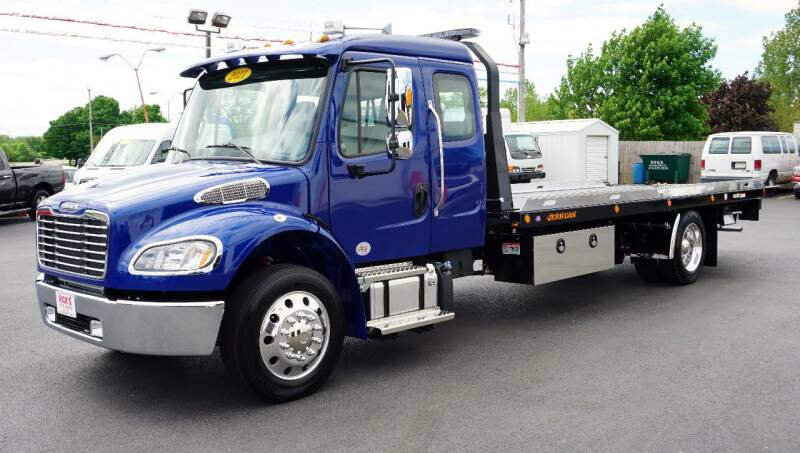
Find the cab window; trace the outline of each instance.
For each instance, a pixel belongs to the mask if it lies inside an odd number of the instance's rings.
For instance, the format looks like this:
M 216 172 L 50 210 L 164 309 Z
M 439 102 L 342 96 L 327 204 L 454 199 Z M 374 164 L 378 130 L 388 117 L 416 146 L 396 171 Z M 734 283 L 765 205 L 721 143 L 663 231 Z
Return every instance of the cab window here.
M 777 136 L 763 136 L 761 138 L 762 150 L 764 154 L 781 154 L 781 148 L 779 140 Z
M 709 147 L 709 154 L 728 154 L 729 147 L 730 143 L 730 137 L 716 137 L 711 140 Z
M 390 131 L 386 113 L 385 98 L 386 76 L 385 72 L 381 72 L 361 70 L 355 71 L 350 75 L 339 124 L 339 149 L 342 156 L 347 157 L 355 157 L 386 152 L 387 148 L 386 140 Z
M 732 154 L 750 154 L 752 149 L 752 137 L 735 137 L 732 142 L 731 151 Z
M 473 98 L 471 86 L 467 78 L 460 75 L 439 73 L 434 75 L 433 79 L 434 93 L 438 113 L 442 122 L 442 136 L 444 142 L 464 140 L 471 138 L 475 135 L 475 110 L 473 104 Z

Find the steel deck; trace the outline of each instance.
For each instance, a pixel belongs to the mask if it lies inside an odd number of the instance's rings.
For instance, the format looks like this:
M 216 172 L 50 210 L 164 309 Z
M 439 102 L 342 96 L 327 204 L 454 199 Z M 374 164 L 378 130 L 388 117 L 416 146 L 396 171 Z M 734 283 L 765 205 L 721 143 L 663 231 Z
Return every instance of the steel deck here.
M 550 190 L 542 191 L 522 187 L 517 189 L 512 185 L 514 208 L 522 213 L 575 209 L 587 207 L 622 205 L 630 203 L 679 199 L 698 196 L 723 195 L 727 193 L 746 192 L 765 188 L 764 184 L 758 180 L 754 179 L 688 184 L 636 185 L 620 185 L 601 187 L 591 187 L 583 189 Z

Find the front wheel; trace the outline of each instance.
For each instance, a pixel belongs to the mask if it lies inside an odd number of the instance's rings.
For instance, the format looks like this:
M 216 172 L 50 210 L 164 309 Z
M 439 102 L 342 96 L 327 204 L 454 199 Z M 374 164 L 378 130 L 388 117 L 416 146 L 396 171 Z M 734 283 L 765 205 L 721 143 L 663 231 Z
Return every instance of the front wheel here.
M 31 205 L 28 215 L 32 220 L 36 220 L 36 213 L 38 205 L 47 198 L 51 195 L 48 191 L 43 189 L 40 189 L 36 191 L 31 199 Z
M 693 283 L 699 278 L 704 263 L 706 251 L 705 245 L 706 241 L 704 225 L 701 216 L 695 211 L 688 211 L 682 214 L 680 222 L 673 228 L 677 228 L 675 242 L 672 246 L 674 251 L 672 259 L 659 260 L 659 267 L 663 278 L 668 282 L 679 285 L 685 285 Z
M 239 377 L 256 392 L 273 402 L 287 402 L 315 392 L 328 378 L 336 365 L 343 345 L 344 329 L 343 311 L 337 292 L 325 277 L 310 269 L 293 265 L 275 265 L 253 274 L 230 298 L 222 327 L 221 350 L 223 360 L 229 372 Z

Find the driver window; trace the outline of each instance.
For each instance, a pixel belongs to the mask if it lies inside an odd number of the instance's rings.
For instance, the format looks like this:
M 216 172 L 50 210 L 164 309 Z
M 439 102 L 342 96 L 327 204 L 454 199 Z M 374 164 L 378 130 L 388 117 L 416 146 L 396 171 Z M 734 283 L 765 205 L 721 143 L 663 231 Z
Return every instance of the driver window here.
M 386 139 L 390 131 L 386 114 L 385 98 L 386 76 L 385 72 L 363 71 L 355 71 L 350 75 L 340 119 L 339 130 L 339 147 L 341 155 L 345 157 L 354 157 L 387 152 Z

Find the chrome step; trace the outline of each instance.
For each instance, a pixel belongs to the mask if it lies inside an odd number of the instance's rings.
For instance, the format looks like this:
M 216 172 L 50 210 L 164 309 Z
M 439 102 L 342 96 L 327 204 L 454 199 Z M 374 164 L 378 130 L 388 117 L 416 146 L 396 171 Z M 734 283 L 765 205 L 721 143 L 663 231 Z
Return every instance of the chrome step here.
M 362 292 L 366 292 L 372 283 L 381 281 L 392 280 L 425 274 L 428 270 L 428 267 L 423 265 L 416 265 L 409 261 L 407 262 L 394 263 L 383 265 L 365 267 L 356 269 L 356 274 Z
M 454 313 L 441 310 L 439 307 L 425 309 L 399 314 L 366 322 L 368 329 L 373 329 L 382 335 L 386 335 L 451 320 L 454 318 Z

